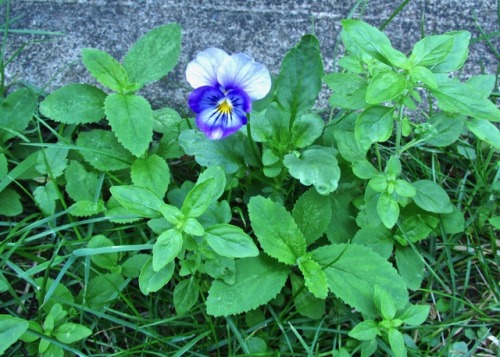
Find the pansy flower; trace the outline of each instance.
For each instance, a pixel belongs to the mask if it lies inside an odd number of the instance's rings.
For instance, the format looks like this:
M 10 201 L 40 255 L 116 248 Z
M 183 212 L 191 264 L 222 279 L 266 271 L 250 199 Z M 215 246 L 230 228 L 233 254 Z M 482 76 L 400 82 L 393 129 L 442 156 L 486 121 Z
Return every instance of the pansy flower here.
M 194 89 L 188 100 L 189 107 L 196 113 L 196 123 L 199 128 L 209 139 L 220 139 L 232 134 L 238 130 L 247 123 L 247 113 L 251 112 L 252 101 L 263 98 L 269 91 L 271 87 L 271 79 L 268 71 L 263 64 L 255 62 L 252 58 L 242 53 L 228 55 L 225 51 L 215 48 L 210 48 L 197 54 L 196 58 L 188 64 L 186 71 L 186 78 L 188 82 Z

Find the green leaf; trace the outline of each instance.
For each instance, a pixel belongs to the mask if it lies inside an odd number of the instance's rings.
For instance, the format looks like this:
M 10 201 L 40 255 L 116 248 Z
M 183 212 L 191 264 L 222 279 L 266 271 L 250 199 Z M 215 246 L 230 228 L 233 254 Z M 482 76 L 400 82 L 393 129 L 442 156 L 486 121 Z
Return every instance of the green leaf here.
M 362 112 L 357 118 L 355 126 L 355 134 L 356 140 L 359 146 L 367 150 L 373 142 L 384 142 L 389 139 L 392 134 L 394 122 L 393 114 L 394 108 L 379 106 L 373 106 Z
M 148 83 L 158 80 L 172 70 L 177 63 L 179 57 L 181 45 L 181 28 L 178 24 L 172 23 L 151 30 L 137 41 L 129 50 L 125 56 L 124 61 L 124 66 L 131 83 L 137 83 L 141 86 Z
M 0 317 L 0 356 L 7 350 L 7 348 L 13 344 L 25 333 L 29 326 L 28 321 L 8 315 L 2 314 Z
M 67 322 L 58 327 L 53 334 L 55 338 L 64 343 L 69 344 L 79 341 L 91 335 L 93 331 L 83 325 L 79 324 L 71 323 Z
M 65 176 L 66 182 L 65 189 L 69 196 L 75 201 L 93 201 L 96 195 L 96 191 L 98 187 L 99 181 L 97 174 L 87 171 L 82 164 L 76 161 L 72 160 L 69 164 L 65 171 Z
M 411 183 L 408 182 L 404 180 L 398 179 L 395 183 L 395 192 L 399 195 L 403 197 L 414 197 L 416 194 L 416 190 Z
M 440 147 L 448 146 L 457 141 L 463 129 L 465 120 L 465 116 L 461 114 L 456 115 L 452 115 L 445 112 L 440 112 L 430 118 L 428 122 L 432 125 L 433 130 L 427 138 L 425 138 L 425 143 Z
M 447 35 L 434 35 L 432 36 L 428 36 L 419 41 L 415 44 L 409 59 L 412 64 L 422 66 L 432 66 L 444 60 L 450 52 L 454 43 L 454 38 Z
M 111 253 L 97 254 L 90 257 L 93 263 L 101 268 L 109 270 L 116 266 L 118 261 L 118 252 L 113 252 Z M 95 248 L 114 247 L 113 241 L 103 235 L 96 235 L 91 238 L 87 245 L 88 248 Z
M 48 313 L 56 303 L 60 303 L 64 306 L 69 306 L 74 303 L 74 298 L 72 294 L 66 286 L 61 283 L 57 283 L 57 285 L 49 299 L 42 295 L 42 289 L 35 289 L 35 294 L 39 305 L 42 306 L 42 310 Z M 44 291 L 45 293 L 52 289 L 52 284 L 55 283 L 53 279 L 49 278 L 46 281 L 46 283 Z M 38 286 L 44 285 L 44 278 L 36 278 L 35 281 Z
M 393 244 L 394 240 L 391 231 L 383 225 L 379 225 L 375 227 L 364 227 L 359 230 L 352 239 L 352 243 L 362 245 L 370 248 L 381 256 L 387 259 L 390 257 L 393 249 Z
M 147 263 L 151 256 L 147 254 L 135 254 L 123 262 L 122 267 L 122 275 L 127 278 L 138 278 L 141 270 L 143 266 Z
M 469 85 L 455 81 L 450 80 L 446 82 L 441 83 L 437 89 L 431 89 L 431 91 L 438 101 L 437 106 L 441 109 L 453 113 L 457 113 L 473 117 L 479 119 L 484 119 L 496 122 L 500 122 L 500 110 L 488 99 L 483 97 Z
M 304 35 L 299 44 L 289 50 L 283 60 L 278 78 L 277 77 L 276 99 L 282 108 L 293 115 L 307 111 L 313 106 L 321 89 L 321 80 L 323 73 L 323 67 L 321 55 L 317 38 L 312 35 Z
M 26 88 L 21 88 L 11 93 L 5 99 L 1 100 L 0 107 L 0 144 L 2 144 L 12 137 L 16 136 L 16 133 L 21 134 L 25 130 L 33 116 L 37 105 L 37 98 L 33 91 Z
M 208 207 L 211 202 L 215 186 L 215 179 L 210 178 L 197 184 L 189 191 L 186 197 L 182 206 L 181 211 L 186 217 L 190 217 L 195 218 L 200 216 L 206 211 Z
M 189 217 L 190 218 L 186 218 L 182 227 L 183 232 L 189 235 L 201 237 L 205 234 L 204 228 L 203 226 L 197 219 Z
M 306 255 L 298 259 L 298 266 L 304 277 L 305 284 L 309 291 L 317 298 L 322 299 L 326 299 L 328 292 L 328 286 L 326 277 L 325 273 L 317 262 L 311 259 L 309 255 Z
M 412 80 L 416 82 L 420 81 L 426 85 L 430 88 L 435 89 L 439 86 L 438 85 L 437 81 L 433 72 L 427 68 L 422 66 L 416 66 L 418 67 L 412 68 L 409 72 L 409 74 Z
M 358 210 L 354 207 L 353 202 L 354 199 L 353 192 L 345 191 L 341 193 L 336 192 L 330 196 L 332 212 L 329 225 L 326 231 L 327 236 L 329 241 L 333 243 L 343 243 L 349 241 L 354 235 L 358 228 L 355 221 L 354 217 L 358 214 Z
M 132 164 L 131 171 L 131 177 L 134 185 L 145 187 L 153 191 L 160 197 L 164 197 L 170 182 L 171 175 L 169 167 L 165 160 L 157 155 L 153 154 L 144 159 L 139 158 Z
M 292 211 L 292 215 L 298 227 L 305 237 L 307 246 L 311 244 L 323 235 L 327 229 L 331 219 L 332 211 L 329 197 L 318 194 L 316 190 L 310 189 L 303 194 L 302 194 L 296 202 Z
M 34 190 L 33 195 L 37 204 L 45 215 L 50 215 L 54 214 L 56 207 L 56 201 L 59 197 L 58 193 L 57 188 L 54 181 L 50 181 L 44 186 L 39 186 Z
M 232 258 L 240 258 L 257 256 L 259 253 L 258 249 L 251 238 L 241 228 L 227 224 L 218 224 L 206 229 L 204 238 L 212 249 L 219 255 Z
M 444 189 L 440 186 L 432 181 L 428 180 L 420 180 L 413 183 L 413 186 L 417 189 L 417 194 L 413 198 L 414 202 L 421 208 L 429 212 L 438 213 L 451 213 L 453 210 L 453 206 L 448 195 Z
M 339 131 L 334 132 L 334 137 L 338 148 L 341 155 L 345 160 L 349 162 L 353 162 L 359 160 L 366 160 L 366 154 L 369 148 L 361 147 L 355 137 L 354 132 L 348 131 L 339 130 Z
M 111 303 L 118 294 L 120 288 L 122 288 L 124 284 L 124 279 L 119 273 L 107 273 L 98 275 L 91 279 L 86 289 L 86 293 L 85 300 L 90 308 L 100 308 L 107 304 Z M 81 292 L 85 291 L 83 288 Z
M 224 171 L 221 167 L 217 166 L 211 166 L 206 169 L 199 175 L 197 180 L 197 184 L 201 183 L 209 179 L 213 179 L 213 191 L 211 201 L 212 203 L 217 201 L 222 195 L 226 187 L 226 177 Z
M 129 83 L 127 74 L 121 64 L 106 52 L 97 49 L 89 48 L 82 49 L 82 62 L 87 69 L 101 84 L 115 91 L 121 92 L 125 90 Z
M 300 116 L 294 121 L 292 129 L 292 140 L 294 145 L 299 148 L 303 148 L 308 146 L 312 144 L 322 134 L 324 126 L 324 120 L 319 116 L 315 114 L 305 114 Z
M 8 162 L 6 157 L 3 153 L 1 154 L 0 155 L 0 180 L 4 178 L 7 175 L 8 171 Z
M 391 321 L 394 317 L 396 313 L 396 309 L 392 297 L 384 290 L 378 286 L 376 286 L 374 296 L 374 303 L 377 308 L 381 313 L 384 320 Z
M 407 352 L 403 336 L 401 332 L 391 327 L 388 331 L 389 342 L 391 349 L 393 352 L 395 357 L 405 357 L 407 356 Z
M 466 83 L 469 87 L 474 89 L 477 94 L 484 98 L 488 98 L 495 88 L 496 76 L 491 74 L 486 75 L 477 75 L 469 78 Z
M 336 153 L 334 149 L 326 147 L 315 146 L 298 153 L 292 153 L 285 155 L 283 162 L 288 169 L 291 176 L 299 180 L 303 185 L 308 186 L 313 185 L 318 192 L 323 195 L 327 195 L 337 189 L 340 176 L 340 169 L 336 157 Z
M 395 238 L 404 241 L 408 240 L 414 243 L 427 238 L 431 233 L 437 226 L 440 220 L 434 216 L 417 214 L 404 218 L 402 223 L 399 228 L 394 235 Z
M 244 165 L 244 156 L 246 155 L 241 136 L 235 134 L 222 140 L 209 140 L 202 132 L 193 130 L 184 130 L 179 137 L 179 143 L 188 155 L 194 156 L 197 163 L 202 166 L 219 166 L 223 167 L 224 171 L 229 174 L 234 173 Z
M 399 209 L 399 204 L 389 193 L 383 192 L 380 196 L 377 202 L 377 211 L 380 218 L 382 222 L 387 228 L 391 229 L 396 223 L 398 219 L 400 210 Z
M 390 70 L 386 71 L 383 71 L 375 75 L 369 82 L 366 94 L 366 102 L 370 104 L 379 104 L 383 102 L 389 101 L 394 99 L 403 93 L 407 86 L 407 82 L 405 78 L 399 74 Z
M 429 314 L 431 305 L 411 305 L 405 309 L 403 313 L 398 318 L 402 320 L 406 324 L 410 326 L 418 326 L 422 324 L 427 318 Z
M 368 248 L 354 244 L 334 244 L 318 248 L 312 252 L 312 258 L 320 264 L 327 276 L 328 285 L 331 291 L 346 303 L 369 316 L 377 316 L 377 310 L 373 302 L 374 290 L 376 285 L 387 291 L 392 297 L 395 303 L 396 309 L 402 309 L 408 302 L 408 294 L 405 283 L 389 262 Z
M 90 85 L 77 83 L 67 85 L 55 91 L 45 98 L 40 105 L 40 112 L 45 116 L 56 121 L 67 124 L 80 124 L 97 122 L 105 117 L 104 104 L 107 94 L 98 88 Z
M 106 211 L 106 208 L 103 200 L 99 199 L 97 202 L 89 201 L 79 201 L 70 206 L 69 211 L 70 209 L 70 214 L 76 217 L 87 217 Z
M 174 228 L 166 231 L 161 234 L 157 239 L 153 247 L 153 251 L 152 268 L 154 272 L 158 272 L 162 269 L 168 264 L 174 261 L 176 257 L 180 252 L 182 248 L 183 242 L 182 235 L 180 231 Z
M 420 254 L 414 251 L 412 247 L 408 246 L 404 247 L 397 247 L 395 256 L 397 267 L 400 274 L 405 281 L 409 289 L 414 290 L 419 289 L 423 280 L 424 276 L 424 263 L 423 259 Z
M 487 143 L 498 150 L 500 150 L 500 132 L 496 126 L 487 120 L 483 119 L 470 118 L 465 121 L 465 126 L 479 139 Z
M 453 212 L 446 214 L 441 214 L 440 216 L 443 227 L 446 234 L 455 234 L 459 233 L 464 232 L 465 228 L 465 222 L 464 213 L 455 206 L 453 206 Z
M 325 300 L 316 298 L 305 286 L 304 280 L 300 277 L 292 273 L 290 275 L 290 279 L 292 286 L 293 301 L 296 308 L 298 312 L 302 315 L 311 319 L 317 320 L 322 318 L 325 312 Z
M 54 147 L 48 147 L 50 148 L 45 148 L 40 151 L 37 157 L 37 162 L 35 167 L 38 172 L 43 175 L 46 175 L 52 178 L 56 178 L 62 175 L 64 171 L 67 166 L 67 161 L 68 149 L 64 148 Z
M 177 111 L 167 107 L 165 107 L 154 111 L 153 131 L 165 134 L 171 132 L 177 132 L 179 128 L 180 123 L 184 121 Z
M 146 99 L 138 95 L 113 93 L 106 98 L 104 105 L 107 118 L 118 141 L 135 156 L 140 156 L 147 150 L 152 139 L 153 129 L 153 112 L 149 103 Z
M 14 217 L 23 212 L 23 206 L 21 203 L 21 197 L 16 191 L 9 189 L 11 188 L 7 188 L 0 192 L 0 214 L 9 217 Z
M 169 282 L 173 275 L 175 267 L 175 263 L 172 261 L 159 271 L 154 271 L 152 265 L 152 260 L 149 260 L 143 267 L 140 274 L 139 279 L 139 286 L 141 291 L 144 295 L 148 295 L 150 292 L 154 292 L 158 291 L 162 288 Z
M 184 280 L 175 286 L 173 294 L 173 299 L 174 305 L 177 315 L 181 315 L 186 314 L 190 312 L 192 307 L 197 303 L 199 294 L 199 287 L 195 280 L 192 278 L 190 279 Z
M 352 163 L 352 169 L 354 174 L 359 178 L 367 180 L 371 179 L 379 175 L 380 175 L 380 173 L 370 162 L 365 159 L 363 160 L 357 160 Z
M 295 265 L 297 260 L 306 253 L 306 242 L 304 236 L 297 226 L 290 213 L 282 206 L 268 199 L 259 196 L 255 196 L 250 199 L 248 206 L 249 215 L 253 230 L 258 239 L 263 250 L 269 255 L 281 262 L 290 265 Z
M 446 73 L 459 70 L 463 66 L 468 56 L 469 52 L 468 48 L 471 35 L 468 31 L 453 31 L 451 32 L 447 32 L 445 35 L 452 37 L 454 40 L 453 44 L 450 50 L 444 59 L 439 63 L 430 69 L 435 73 Z
M 361 341 L 368 341 L 372 340 L 376 338 L 379 332 L 379 328 L 377 322 L 371 320 L 367 320 L 360 323 L 353 328 L 348 334 L 351 337 Z
M 219 280 L 215 280 L 209 290 L 209 294 L 207 300 L 207 314 L 214 316 L 225 316 L 242 313 L 256 308 L 268 302 L 277 295 L 285 284 L 288 276 L 289 268 L 262 254 L 257 257 L 245 258 L 236 261 L 236 275 L 234 285 L 229 285 Z
M 365 79 L 353 74 L 345 73 L 332 73 L 323 77 L 323 79 L 330 89 L 332 89 L 334 93 L 330 96 L 329 100 L 330 106 L 356 110 L 364 108 L 368 106 L 365 99 L 368 83 Z
M 161 217 L 160 208 L 163 202 L 154 192 L 146 188 L 138 186 L 114 186 L 110 188 L 112 194 L 118 201 L 124 207 L 131 212 L 143 217 L 152 218 Z
M 80 133 L 77 140 L 77 144 L 80 148 L 80 152 L 84 159 L 96 169 L 104 172 L 120 170 L 130 167 L 134 157 L 119 143 L 111 131 L 96 129 L 89 131 Z

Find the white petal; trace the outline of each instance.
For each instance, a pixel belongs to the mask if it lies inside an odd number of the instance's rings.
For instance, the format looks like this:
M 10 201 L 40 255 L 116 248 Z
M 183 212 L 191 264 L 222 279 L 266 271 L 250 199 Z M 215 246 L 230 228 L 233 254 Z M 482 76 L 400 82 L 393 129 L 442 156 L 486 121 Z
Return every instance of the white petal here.
M 263 64 L 256 62 L 250 57 L 242 53 L 231 55 L 231 56 L 225 59 L 219 68 L 217 75 L 218 82 L 225 88 L 238 88 L 246 92 L 249 97 L 253 100 L 261 99 L 268 93 L 271 87 L 271 80 L 269 72 Z
M 209 49 L 199 52 L 194 60 L 189 63 L 186 69 L 186 78 L 189 84 L 195 89 L 204 86 L 217 86 L 217 73 L 221 63 L 230 56 L 223 50 L 216 48 L 209 48 Z

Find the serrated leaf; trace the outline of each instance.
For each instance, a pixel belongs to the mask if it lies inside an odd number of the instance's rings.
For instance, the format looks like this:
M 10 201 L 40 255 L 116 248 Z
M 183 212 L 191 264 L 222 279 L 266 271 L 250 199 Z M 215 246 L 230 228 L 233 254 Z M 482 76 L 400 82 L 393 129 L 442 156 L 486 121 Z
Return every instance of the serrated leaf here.
M 38 172 L 43 175 L 46 175 L 52 178 L 56 178 L 62 175 L 64 171 L 67 166 L 67 156 L 69 150 L 65 148 L 55 147 L 49 147 L 41 150 L 37 157 L 37 162 L 35 167 Z
M 383 142 L 389 139 L 392 134 L 394 122 L 393 115 L 394 108 L 379 106 L 373 106 L 362 112 L 357 118 L 355 126 L 355 134 L 356 140 L 359 146 L 367 150 L 373 142 Z
M 67 124 L 80 124 L 97 122 L 105 117 L 104 104 L 107 94 L 98 88 L 90 85 L 77 83 L 67 85 L 55 91 L 45 98 L 40 105 L 40 112 L 45 116 L 56 121 Z
M 10 94 L 0 102 L 0 144 L 2 144 L 12 137 L 16 136 L 16 133 L 21 134 L 28 125 L 36 109 L 37 103 L 37 97 L 29 88 L 21 88 Z
M 207 313 L 213 316 L 225 316 L 242 313 L 256 308 L 268 302 L 276 296 L 281 290 L 287 279 L 289 268 L 262 254 L 257 257 L 239 259 L 236 263 L 236 273 L 234 285 L 229 285 L 219 280 L 215 280 L 209 290 L 209 294 L 207 300 Z
M 134 157 L 119 143 L 111 131 L 96 129 L 89 131 L 80 133 L 77 140 L 77 145 L 81 148 L 80 153 L 86 161 L 98 170 L 106 172 L 124 169 L 130 167 Z
M 103 200 L 99 200 L 96 202 L 92 201 L 88 201 L 79 201 L 70 206 L 69 211 L 71 215 L 78 217 L 88 217 L 106 211 L 106 208 Z
M 111 269 L 117 265 L 118 259 L 118 252 L 111 252 L 113 253 L 108 253 L 92 255 L 90 258 L 93 263 L 101 268 L 106 269 Z M 91 238 L 87 245 L 88 248 L 96 248 L 113 247 L 114 245 L 113 241 L 103 235 L 96 235 Z
M 158 80 L 172 70 L 177 63 L 180 52 L 181 42 L 181 28 L 178 24 L 172 23 L 151 30 L 134 43 L 125 56 L 124 61 L 124 66 L 131 83 L 137 83 L 141 86 L 148 83 Z
M 381 256 L 386 259 L 390 257 L 393 250 L 393 244 L 394 240 L 392 235 L 391 230 L 387 229 L 384 225 L 379 225 L 375 227 L 364 227 L 357 231 L 355 235 L 352 239 L 352 243 L 362 245 L 368 247 Z
M 87 69 L 101 84 L 115 91 L 122 92 L 128 86 L 128 76 L 121 64 L 108 53 L 94 48 L 86 48 L 82 50 L 82 62 Z
M 69 344 L 79 341 L 91 335 L 92 331 L 87 327 L 83 325 L 67 322 L 58 327 L 53 334 L 56 339 L 64 343 Z
M 34 190 L 33 195 L 37 204 L 45 215 L 50 215 L 54 214 L 56 206 L 56 200 L 59 198 L 56 186 L 54 181 L 50 181 L 44 186 L 39 186 Z
M 296 202 L 292 211 L 292 215 L 298 227 L 305 237 L 307 246 L 311 244 L 323 235 L 327 229 L 331 219 L 332 211 L 329 197 L 318 194 L 316 190 L 310 189 L 303 194 L 302 194 Z
M 309 291 L 317 298 L 322 299 L 326 299 L 328 292 L 328 286 L 325 272 L 322 269 L 318 263 L 306 255 L 298 260 L 298 266 L 304 277 L 305 284 Z
M 303 148 L 312 144 L 313 144 L 316 139 L 319 138 L 323 131 L 324 125 L 324 120 L 319 116 L 315 114 L 308 113 L 300 116 L 294 121 L 292 128 L 292 140 L 294 145 L 299 148 Z
M 305 286 L 304 280 L 300 277 L 292 273 L 290 275 L 290 280 L 292 285 L 293 301 L 296 308 L 298 312 L 302 315 L 311 319 L 321 319 L 324 314 L 325 310 L 325 300 L 316 298 Z
M 93 201 L 95 197 L 99 181 L 97 174 L 87 171 L 82 164 L 76 161 L 72 160 L 69 164 L 65 171 L 65 176 L 66 182 L 65 189 L 69 196 L 75 201 Z
M 483 119 L 470 118 L 465 121 L 465 126 L 480 140 L 484 141 L 498 150 L 500 150 L 500 132 L 496 126 L 487 120 Z
M 171 176 L 169 167 L 165 160 L 157 155 L 153 154 L 144 159 L 139 157 L 132 165 L 131 170 L 131 177 L 134 185 L 140 186 L 148 188 L 154 192 L 160 197 L 164 197 L 165 194 L 169 185 Z
M 177 314 L 180 315 L 190 312 L 191 308 L 197 303 L 199 294 L 199 287 L 195 280 L 193 278 L 184 280 L 175 286 L 173 294 L 173 300 L 175 309 Z
M 397 309 L 402 309 L 408 302 L 408 295 L 406 284 L 389 262 L 368 248 L 354 244 L 334 244 L 318 248 L 312 252 L 312 258 L 320 264 L 327 276 L 328 285 L 331 291 L 346 303 L 352 306 L 368 316 L 376 316 L 378 313 L 373 301 L 375 285 L 378 285 L 389 293 L 394 300 Z
M 176 257 L 182 249 L 183 241 L 182 235 L 180 231 L 174 228 L 172 228 L 162 233 L 157 239 L 153 247 L 153 251 L 152 268 L 154 272 L 157 272 L 164 268 L 168 264 L 173 262 Z
M 8 347 L 17 342 L 20 337 L 25 333 L 29 326 L 29 322 L 23 319 L 17 318 L 3 313 L 0 317 L 0 356 L 6 351 Z
M 139 286 L 141 291 L 144 295 L 148 295 L 151 292 L 155 292 L 159 290 L 163 287 L 169 282 L 173 275 L 175 267 L 175 263 L 171 262 L 162 269 L 156 272 L 153 270 L 152 263 L 152 259 L 145 264 L 141 270 L 139 278 Z
M 417 189 L 417 194 L 413 198 L 414 202 L 421 208 L 429 212 L 438 213 L 451 213 L 453 210 L 453 206 L 448 195 L 444 189 L 440 186 L 432 181 L 428 180 L 420 180 L 413 183 L 413 186 Z
M 321 88 L 321 78 L 323 74 L 323 67 L 318 40 L 312 35 L 304 35 L 299 44 L 292 48 L 286 55 L 283 60 L 278 78 L 277 77 L 276 97 L 279 104 L 286 112 L 297 114 L 308 110 L 314 105 L 317 96 Z
M 323 147 L 312 147 L 303 151 L 299 154 L 293 153 L 285 155 L 283 162 L 288 169 L 291 176 L 299 180 L 303 185 L 308 186 L 313 185 L 318 192 L 323 195 L 327 195 L 337 189 L 340 176 L 340 169 L 335 155 L 335 151 L 331 148 Z
M 254 232 L 257 237 L 262 248 L 266 253 L 281 262 L 290 265 L 296 264 L 297 259 L 304 255 L 306 251 L 306 244 L 304 236 L 297 226 L 290 213 L 282 206 L 270 200 L 259 196 L 251 198 L 248 205 L 249 216 Z
M 0 206 L 0 215 L 4 215 L 9 217 L 13 217 L 18 215 L 23 212 L 23 207 L 20 200 L 21 196 L 15 191 L 11 189 L 7 188 L 0 192 L 0 202 L 3 202 Z
M 206 229 L 204 238 L 212 249 L 219 255 L 232 258 L 240 258 L 257 256 L 259 253 L 258 249 L 251 238 L 241 228 L 227 224 L 218 224 Z
M 138 186 L 114 186 L 109 189 L 113 195 L 121 205 L 131 212 L 143 217 L 152 218 L 161 217 L 160 208 L 163 204 L 163 201 L 152 191 L 146 188 Z
M 403 247 L 399 246 L 396 250 L 395 256 L 396 260 L 396 264 L 399 272 L 405 281 L 409 289 L 414 290 L 419 289 L 423 280 L 424 276 L 424 262 L 422 256 L 413 250 L 413 248 L 409 246 Z
M 135 156 L 139 156 L 144 153 L 149 146 L 152 139 L 153 129 L 153 112 L 149 103 L 146 99 L 138 95 L 114 93 L 108 96 L 104 102 L 105 112 L 108 120 L 118 141 Z

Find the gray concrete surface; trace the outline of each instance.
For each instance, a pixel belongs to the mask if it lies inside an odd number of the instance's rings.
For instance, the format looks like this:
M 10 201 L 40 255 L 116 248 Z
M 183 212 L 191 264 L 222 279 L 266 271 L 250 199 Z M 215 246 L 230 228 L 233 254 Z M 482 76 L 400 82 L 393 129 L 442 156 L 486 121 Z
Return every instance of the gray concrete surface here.
M 150 100 L 155 108 L 169 106 L 187 112 L 186 98 L 190 90 L 184 78 L 185 67 L 197 52 L 211 46 L 219 47 L 229 52 L 245 52 L 266 65 L 274 73 L 278 72 L 281 61 L 287 50 L 297 42 L 303 34 L 314 31 L 320 41 L 327 71 L 332 69 L 332 54 L 340 29 L 340 20 L 346 17 L 355 4 L 356 0 L 277 0 L 211 0 L 135 0 L 11 0 L 11 16 L 22 16 L 13 28 L 64 32 L 65 36 L 48 38 L 41 43 L 32 43 L 8 69 L 8 78 L 22 78 L 51 91 L 67 83 L 78 82 L 96 83 L 87 73 L 80 61 L 81 48 L 93 47 L 105 50 L 121 60 L 130 45 L 151 28 L 170 22 L 178 22 L 183 28 L 183 46 L 179 64 L 173 72 L 159 82 L 143 89 L 141 93 Z M 475 21 L 487 32 L 498 31 L 497 4 L 492 0 L 412 0 L 385 30 L 395 47 L 408 53 L 423 31 L 427 34 L 436 34 L 452 30 L 467 29 L 477 38 L 480 34 Z M 472 44 L 470 48 L 471 56 L 465 67 L 464 75 L 480 74 L 483 70 L 492 73 L 496 71 L 497 62 L 483 41 Z M 365 7 L 362 18 L 373 25 L 378 26 L 391 15 L 401 1 L 371 0 Z M 24 42 L 41 39 L 37 36 L 13 34 L 8 44 L 10 52 Z M 492 42 L 498 47 L 499 42 L 495 37 Z

